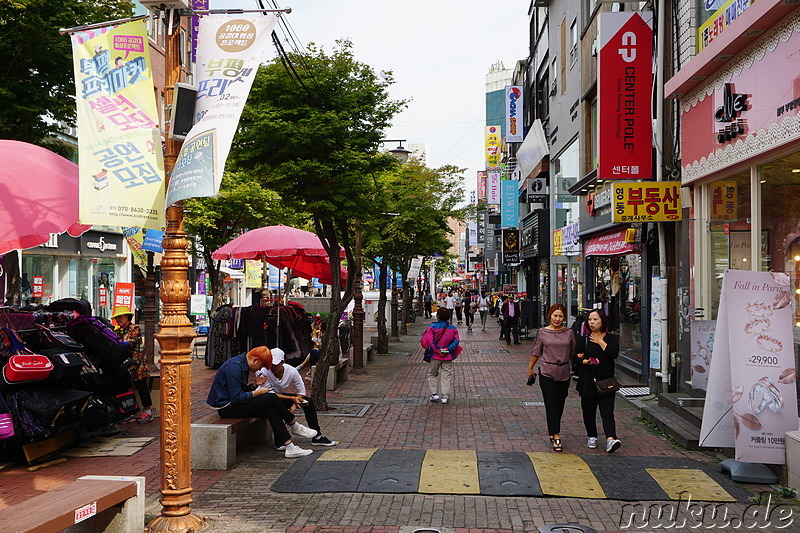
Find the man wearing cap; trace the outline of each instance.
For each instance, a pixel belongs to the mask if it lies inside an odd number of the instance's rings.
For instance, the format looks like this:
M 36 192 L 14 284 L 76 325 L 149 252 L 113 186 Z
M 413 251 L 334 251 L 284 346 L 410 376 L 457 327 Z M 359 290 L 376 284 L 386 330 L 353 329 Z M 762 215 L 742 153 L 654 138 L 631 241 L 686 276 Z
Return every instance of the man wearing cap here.
M 115 319 L 117 326 L 113 329 L 123 342 L 127 343 L 131 351 L 132 359 L 136 362 L 137 366 L 131 369 L 132 380 L 142 402 L 142 411 L 138 418 L 131 416 L 121 421 L 121 423 L 137 422 L 146 423 L 153 421 L 152 406 L 152 401 L 147 381 L 150 375 L 149 366 L 144 352 L 142 335 L 139 327 L 132 323 L 133 314 L 129 306 L 119 306 L 114 309 L 111 319 Z
M 294 444 L 287 428 L 287 424 L 293 434 L 309 438 L 315 436 L 317 432 L 297 422 L 294 415 L 275 394 L 270 394 L 270 389 L 256 386 L 266 382 L 265 378 L 257 378 L 255 384 L 249 383 L 249 372 L 254 372 L 264 367 L 270 368 L 272 364 L 272 355 L 267 347 L 259 346 L 249 352 L 240 354 L 229 359 L 222 364 L 216 373 L 206 402 L 213 408 L 218 410 L 220 417 L 229 418 L 267 418 L 272 428 L 276 448 L 285 452 L 285 457 L 290 458 L 299 457 L 311 454 L 313 450 L 305 450 Z
M 283 403 L 288 408 L 293 412 L 298 406 L 303 409 L 308 426 L 317 432 L 312 439 L 312 445 L 325 446 L 335 446 L 338 441 L 332 441 L 323 436 L 319 425 L 318 418 L 313 400 L 305 395 L 306 391 L 304 381 L 297 369 L 285 363 L 285 352 L 279 348 L 271 348 L 272 360 L 271 368 L 262 368 L 256 372 L 257 378 L 265 378 L 268 383 L 268 387 Z

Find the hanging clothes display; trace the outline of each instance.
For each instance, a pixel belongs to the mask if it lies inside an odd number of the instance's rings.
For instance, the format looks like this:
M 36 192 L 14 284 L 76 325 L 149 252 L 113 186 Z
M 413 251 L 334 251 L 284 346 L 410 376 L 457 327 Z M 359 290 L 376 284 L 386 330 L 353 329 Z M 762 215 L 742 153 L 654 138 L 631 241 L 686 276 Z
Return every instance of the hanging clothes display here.
M 233 308 L 228 303 L 218 308 L 211 318 L 211 326 L 209 330 L 209 337 L 207 344 L 205 359 L 205 365 L 216 369 L 226 360 L 239 353 L 238 343 L 232 333 L 232 320 L 234 316 Z

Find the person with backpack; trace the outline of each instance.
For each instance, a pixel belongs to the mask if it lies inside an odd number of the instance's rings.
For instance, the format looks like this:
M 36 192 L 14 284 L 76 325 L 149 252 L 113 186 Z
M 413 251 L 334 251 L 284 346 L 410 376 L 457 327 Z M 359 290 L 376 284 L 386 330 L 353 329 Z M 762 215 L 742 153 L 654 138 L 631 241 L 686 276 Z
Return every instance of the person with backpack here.
M 427 380 L 431 392 L 430 401 L 445 404 L 449 402 L 452 380 L 453 362 L 463 350 L 461 346 L 458 331 L 455 325 L 450 323 L 452 315 L 450 309 L 440 307 L 437 311 L 437 321 L 432 323 L 426 330 L 421 339 L 421 345 L 430 356 Z

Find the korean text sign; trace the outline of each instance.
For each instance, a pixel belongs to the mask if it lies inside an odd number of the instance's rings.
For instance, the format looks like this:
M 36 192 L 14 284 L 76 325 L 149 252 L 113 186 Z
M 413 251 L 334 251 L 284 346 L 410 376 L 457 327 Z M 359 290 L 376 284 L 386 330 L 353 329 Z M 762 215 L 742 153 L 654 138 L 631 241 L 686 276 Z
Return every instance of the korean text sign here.
M 117 282 L 114 287 L 114 302 L 113 309 L 123 306 L 127 307 L 132 310 L 134 309 L 134 283 Z
M 226 161 L 234 135 L 260 63 L 269 44 L 272 30 L 276 22 L 276 14 L 270 13 L 265 16 L 260 15 L 246 18 L 241 16 L 203 16 L 199 23 L 197 47 L 197 92 L 195 106 L 196 123 L 189 132 L 178 155 L 167 193 L 166 206 L 187 198 L 215 196 L 219 190 Z
M 501 170 L 500 161 L 501 152 L 500 137 L 501 126 L 485 126 L 485 154 L 486 170 Z
M 624 182 L 612 184 L 613 198 L 613 222 L 656 222 L 677 221 L 681 219 L 682 213 L 680 197 L 680 182 L 675 181 L 667 182 Z
M 81 223 L 159 229 L 164 226 L 164 176 L 158 116 L 155 99 L 146 25 L 142 20 L 121 25 L 72 33 L 72 41 L 79 137 L 79 218 Z
M 652 125 L 651 118 L 652 96 L 652 14 L 648 12 L 602 12 L 600 16 L 600 51 L 598 55 L 598 165 L 598 180 L 626 179 L 646 180 L 652 178 Z

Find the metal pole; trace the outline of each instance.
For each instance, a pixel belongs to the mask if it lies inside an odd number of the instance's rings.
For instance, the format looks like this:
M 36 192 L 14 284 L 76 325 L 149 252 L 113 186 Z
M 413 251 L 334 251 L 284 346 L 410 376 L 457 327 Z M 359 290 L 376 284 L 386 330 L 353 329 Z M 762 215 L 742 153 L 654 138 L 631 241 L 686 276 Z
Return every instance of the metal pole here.
M 390 337 L 393 340 L 399 340 L 398 325 L 398 306 L 396 273 L 394 269 L 391 269 L 391 303 L 390 310 L 391 308 L 390 326 L 391 324 Z
M 160 263 L 162 274 L 159 295 L 163 305 L 163 315 L 157 337 L 160 345 L 161 409 L 160 456 L 161 462 L 161 514 L 148 525 L 149 532 L 183 532 L 198 531 L 205 526 L 205 521 L 192 513 L 190 401 L 191 383 L 190 367 L 191 359 L 191 343 L 195 335 L 187 315 L 187 304 L 190 294 L 190 289 L 187 274 L 189 263 L 186 251 L 189 245 L 183 226 L 183 206 L 179 203 L 167 208 L 166 229 L 163 241 L 164 253 Z M 172 103 L 175 83 L 180 82 L 181 74 L 179 52 L 180 14 L 176 13 L 171 19 L 175 26 L 168 33 L 165 50 L 166 62 L 166 78 L 165 99 L 168 107 Z M 180 147 L 181 142 L 167 138 L 164 157 L 165 169 L 168 184 Z
M 364 367 L 364 360 L 363 347 L 364 333 L 363 329 L 365 314 L 362 304 L 363 298 L 363 282 L 361 248 L 361 220 L 356 220 L 355 245 L 355 270 L 354 297 L 353 320 L 353 339 L 352 343 L 353 359 L 353 368 L 359 369 Z

